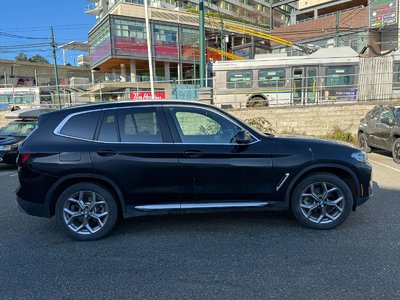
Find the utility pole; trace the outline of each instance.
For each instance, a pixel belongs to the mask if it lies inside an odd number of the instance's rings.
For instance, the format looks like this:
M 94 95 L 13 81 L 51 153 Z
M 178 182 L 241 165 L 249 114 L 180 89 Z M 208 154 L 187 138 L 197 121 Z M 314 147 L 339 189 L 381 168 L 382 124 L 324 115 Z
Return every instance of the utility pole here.
M 56 95 L 58 103 L 58 109 L 61 109 L 61 101 L 59 88 L 58 69 L 57 65 L 56 48 L 54 34 L 54 30 L 52 26 L 51 28 L 51 32 L 52 36 L 51 39 L 51 43 L 54 61 L 55 82 L 56 84 Z
M 200 73 L 200 86 L 201 88 L 205 87 L 205 38 L 204 17 L 204 0 L 199 0 L 199 53 L 199 59 L 200 69 L 199 67 Z
M 336 31 L 335 42 L 335 46 L 338 47 L 339 45 L 339 11 L 336 11 Z
M 225 38 L 224 27 L 224 23 L 222 17 L 221 18 L 221 29 L 220 27 L 221 35 L 221 50 L 225 52 L 226 52 L 226 45 Z M 225 60 L 225 56 L 223 54 L 221 57 L 222 62 L 223 61 Z

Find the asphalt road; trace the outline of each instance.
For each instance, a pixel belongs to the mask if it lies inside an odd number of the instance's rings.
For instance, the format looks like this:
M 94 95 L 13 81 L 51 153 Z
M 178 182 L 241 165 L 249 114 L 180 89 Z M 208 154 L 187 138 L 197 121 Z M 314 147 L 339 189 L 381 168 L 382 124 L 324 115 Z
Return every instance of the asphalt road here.
M 165 216 L 136 218 L 122 221 L 108 238 L 93 242 L 76 242 L 57 229 L 54 219 L 32 218 L 19 212 L 14 202 L 14 191 L 17 186 L 16 170 L 2 165 L 0 171 L 0 299 L 114 299 L 118 298 L 139 299 L 400 299 L 400 293 L 400 217 L 400 166 L 393 163 L 388 153 L 370 154 L 370 160 L 374 167 L 375 195 L 370 201 L 358 208 L 342 226 L 332 231 L 319 231 L 302 228 L 289 213 L 251 213 Z

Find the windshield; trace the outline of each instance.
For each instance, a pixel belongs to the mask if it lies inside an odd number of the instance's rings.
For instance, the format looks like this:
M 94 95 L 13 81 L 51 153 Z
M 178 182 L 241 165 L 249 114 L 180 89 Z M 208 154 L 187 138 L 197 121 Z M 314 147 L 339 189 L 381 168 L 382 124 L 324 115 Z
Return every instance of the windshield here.
M 13 122 L 0 129 L 0 135 L 5 136 L 12 136 L 25 137 L 29 135 L 36 127 L 37 126 L 35 122 Z

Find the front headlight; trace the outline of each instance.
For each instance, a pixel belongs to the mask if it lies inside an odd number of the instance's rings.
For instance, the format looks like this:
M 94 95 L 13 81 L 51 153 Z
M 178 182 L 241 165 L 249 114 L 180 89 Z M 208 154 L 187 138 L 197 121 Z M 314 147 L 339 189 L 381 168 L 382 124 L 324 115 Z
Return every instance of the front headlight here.
M 0 145 L 0 150 L 6 151 L 15 150 L 17 149 L 20 144 L 20 142 L 17 143 L 9 145 Z
M 352 155 L 350 156 L 360 162 L 367 162 L 368 158 L 367 154 L 365 152 L 361 151 L 357 152 L 352 153 Z
M 2 145 L 4 146 L 0 145 L 0 150 L 6 151 L 10 151 L 12 149 L 13 145 Z

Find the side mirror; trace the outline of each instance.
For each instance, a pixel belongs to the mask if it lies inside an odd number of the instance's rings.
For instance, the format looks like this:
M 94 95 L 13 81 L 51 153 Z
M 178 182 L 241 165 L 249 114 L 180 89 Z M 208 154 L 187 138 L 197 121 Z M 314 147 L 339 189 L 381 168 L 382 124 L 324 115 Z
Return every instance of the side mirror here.
M 244 130 L 239 130 L 236 135 L 236 143 L 241 144 L 249 144 L 251 141 L 251 136 L 249 132 L 250 131 Z
M 380 120 L 381 122 L 382 123 L 388 125 L 388 126 L 392 126 L 393 124 L 393 120 L 392 120 L 388 117 L 384 117 Z

